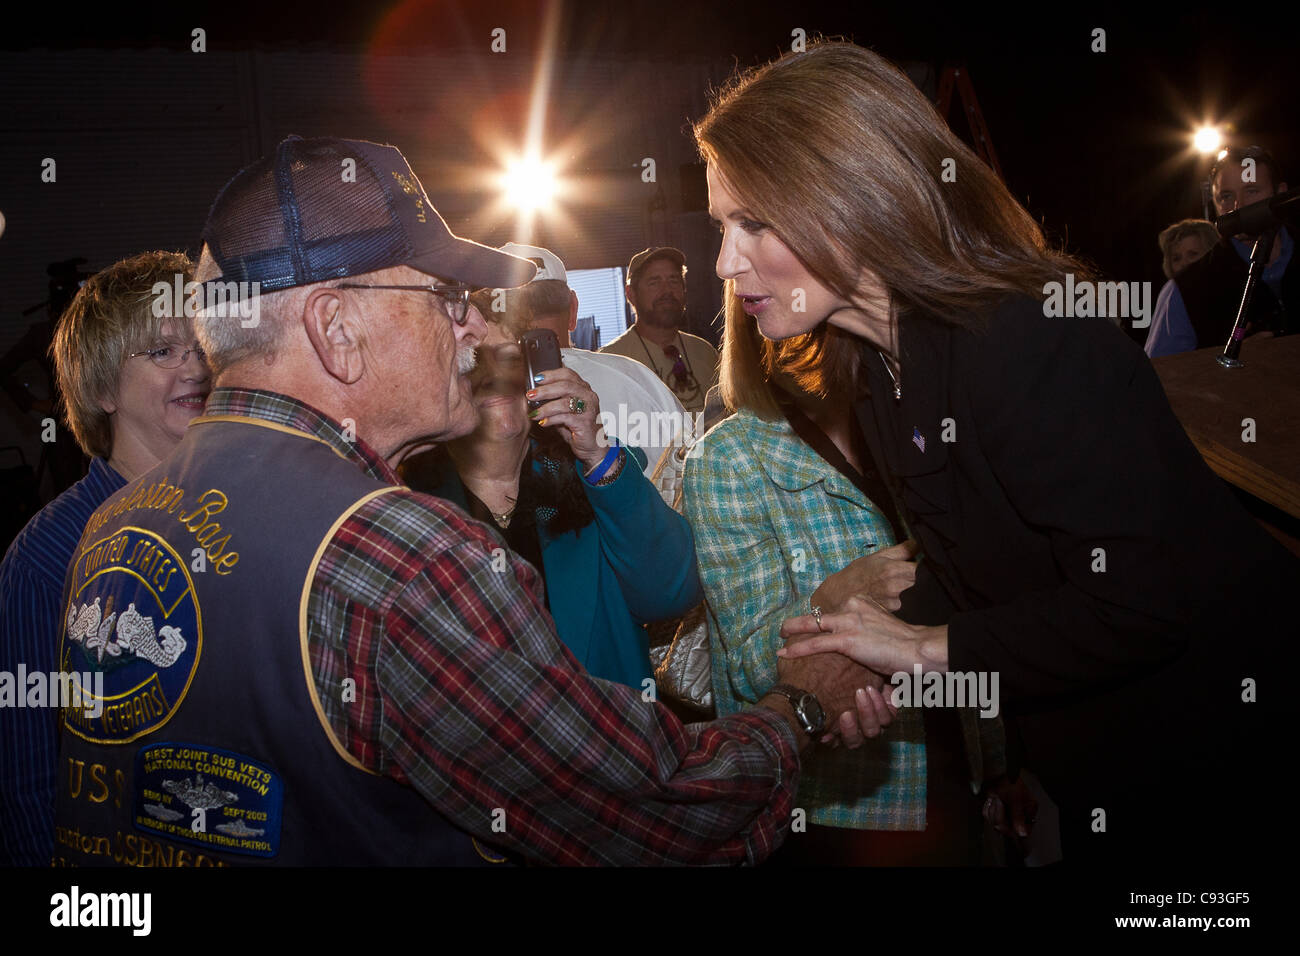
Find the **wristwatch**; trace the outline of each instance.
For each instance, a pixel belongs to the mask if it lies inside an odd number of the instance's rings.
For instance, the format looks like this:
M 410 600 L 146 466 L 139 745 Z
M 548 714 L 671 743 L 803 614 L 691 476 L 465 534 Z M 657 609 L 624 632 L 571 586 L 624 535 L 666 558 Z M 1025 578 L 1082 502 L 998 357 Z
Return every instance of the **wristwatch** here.
M 825 712 L 814 694 L 799 689 L 787 684 L 778 684 L 771 687 L 770 692 L 781 695 L 789 701 L 804 732 L 815 738 L 824 732 L 826 724 Z

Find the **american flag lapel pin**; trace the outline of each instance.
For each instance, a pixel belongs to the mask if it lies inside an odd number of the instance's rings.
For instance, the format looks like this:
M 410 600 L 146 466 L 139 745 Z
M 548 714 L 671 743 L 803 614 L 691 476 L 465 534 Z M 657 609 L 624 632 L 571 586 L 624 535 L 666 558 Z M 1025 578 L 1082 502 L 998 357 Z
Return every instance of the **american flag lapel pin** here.
M 926 441 L 924 435 L 920 432 L 919 427 L 914 426 L 914 431 L 912 439 L 913 443 L 917 446 L 922 453 L 924 453 Z

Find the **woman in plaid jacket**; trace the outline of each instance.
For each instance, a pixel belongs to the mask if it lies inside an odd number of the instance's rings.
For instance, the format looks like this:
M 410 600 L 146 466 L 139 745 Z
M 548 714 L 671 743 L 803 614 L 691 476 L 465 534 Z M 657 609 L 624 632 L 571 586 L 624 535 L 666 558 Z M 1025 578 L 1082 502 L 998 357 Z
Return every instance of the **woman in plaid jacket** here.
M 754 704 L 775 682 L 781 623 L 820 604 L 832 608 L 853 593 L 867 593 L 890 609 L 900 608 L 899 593 L 913 583 L 913 542 L 898 543 L 889 513 L 888 492 L 873 473 L 852 414 L 857 349 L 833 328 L 782 343 L 763 340 L 751 326 L 752 335 L 728 337 L 722 353 L 723 379 L 740 384 L 732 392 L 734 415 L 712 429 L 687 459 L 683 505 L 694 532 L 700 573 L 710 609 L 714 699 L 720 716 Z M 811 828 L 791 834 L 782 853 L 789 863 L 957 864 L 979 862 L 979 830 L 975 789 L 1005 772 L 1001 721 L 980 718 L 973 708 L 925 717 L 919 709 L 904 707 L 888 730 L 858 750 L 822 748 L 806 764 L 797 795 Z

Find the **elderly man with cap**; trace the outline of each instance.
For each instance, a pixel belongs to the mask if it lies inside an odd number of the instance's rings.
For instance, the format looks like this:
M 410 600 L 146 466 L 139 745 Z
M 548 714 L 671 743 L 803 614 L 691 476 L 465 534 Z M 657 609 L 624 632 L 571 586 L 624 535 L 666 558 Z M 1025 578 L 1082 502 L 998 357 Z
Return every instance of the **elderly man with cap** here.
M 503 252 L 533 261 L 538 268 L 537 277 L 525 286 L 507 292 L 504 302 L 506 310 L 522 312 L 529 327 L 550 329 L 557 337 L 564 365 L 580 374 L 600 398 L 602 422 L 606 433 L 646 452 L 646 470 L 669 505 L 676 506 L 680 497 L 681 481 L 686 451 L 698 434 L 694 421 L 668 387 L 647 366 L 623 356 L 572 347 L 570 335 L 577 323 L 579 303 L 577 293 L 570 288 L 564 263 L 549 249 L 511 242 L 499 248 Z
M 792 664 L 760 707 L 710 724 L 683 725 L 649 694 L 589 677 L 557 639 L 530 565 L 508 554 L 494 535 L 453 505 L 400 486 L 388 462 L 412 447 L 465 434 L 476 424 L 467 372 L 486 329 L 467 301 L 471 286 L 510 287 L 530 280 L 533 265 L 451 235 L 398 149 L 366 142 L 292 137 L 227 183 L 211 208 L 196 276 L 205 300 L 197 328 L 216 377 L 209 403 L 174 452 L 95 510 L 70 564 L 61 655 L 68 669 L 103 672 L 102 712 L 64 711 L 54 849 L 63 862 L 85 865 L 320 864 L 470 864 L 509 858 L 566 864 L 759 862 L 781 841 L 798 778 L 799 752 L 827 730 L 819 699 L 851 747 L 893 717 L 869 674 L 827 654 Z M 561 417 L 569 405 L 560 380 L 537 388 L 542 413 Z
M 602 352 L 626 356 L 644 364 L 669 386 L 689 412 L 704 412 L 708 390 L 718 383 L 718 352 L 705 339 L 680 331 L 686 315 L 685 258 L 680 250 L 669 246 L 645 249 L 632 258 L 627 269 L 626 295 L 636 317 L 630 328 L 603 348 Z

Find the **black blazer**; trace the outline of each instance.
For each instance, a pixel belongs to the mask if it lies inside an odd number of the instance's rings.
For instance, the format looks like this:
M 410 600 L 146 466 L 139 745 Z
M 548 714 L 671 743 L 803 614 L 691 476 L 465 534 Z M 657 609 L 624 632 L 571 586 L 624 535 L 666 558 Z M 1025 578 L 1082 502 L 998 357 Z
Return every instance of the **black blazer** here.
M 1016 297 L 985 317 L 987 330 L 979 334 L 920 314 L 899 321 L 902 401 L 896 401 L 879 355 L 867 350 L 866 369 L 872 395 L 857 408 L 881 473 L 890 474 L 910 532 L 923 550 L 917 585 L 904 602 L 912 623 L 948 623 L 951 671 L 998 671 L 1004 716 L 1023 741 L 1023 761 L 1037 772 L 1058 803 L 1091 803 L 1115 789 L 1178 786 L 1219 747 L 1253 746 L 1277 726 L 1262 717 L 1265 707 L 1291 691 L 1265 681 L 1293 659 L 1294 625 L 1284 621 L 1284 606 L 1300 585 L 1300 563 L 1258 527 L 1200 457 L 1175 418 L 1146 355 L 1105 319 L 1045 318 L 1039 302 Z M 1261 705 L 1242 703 L 1242 679 L 1259 681 Z

